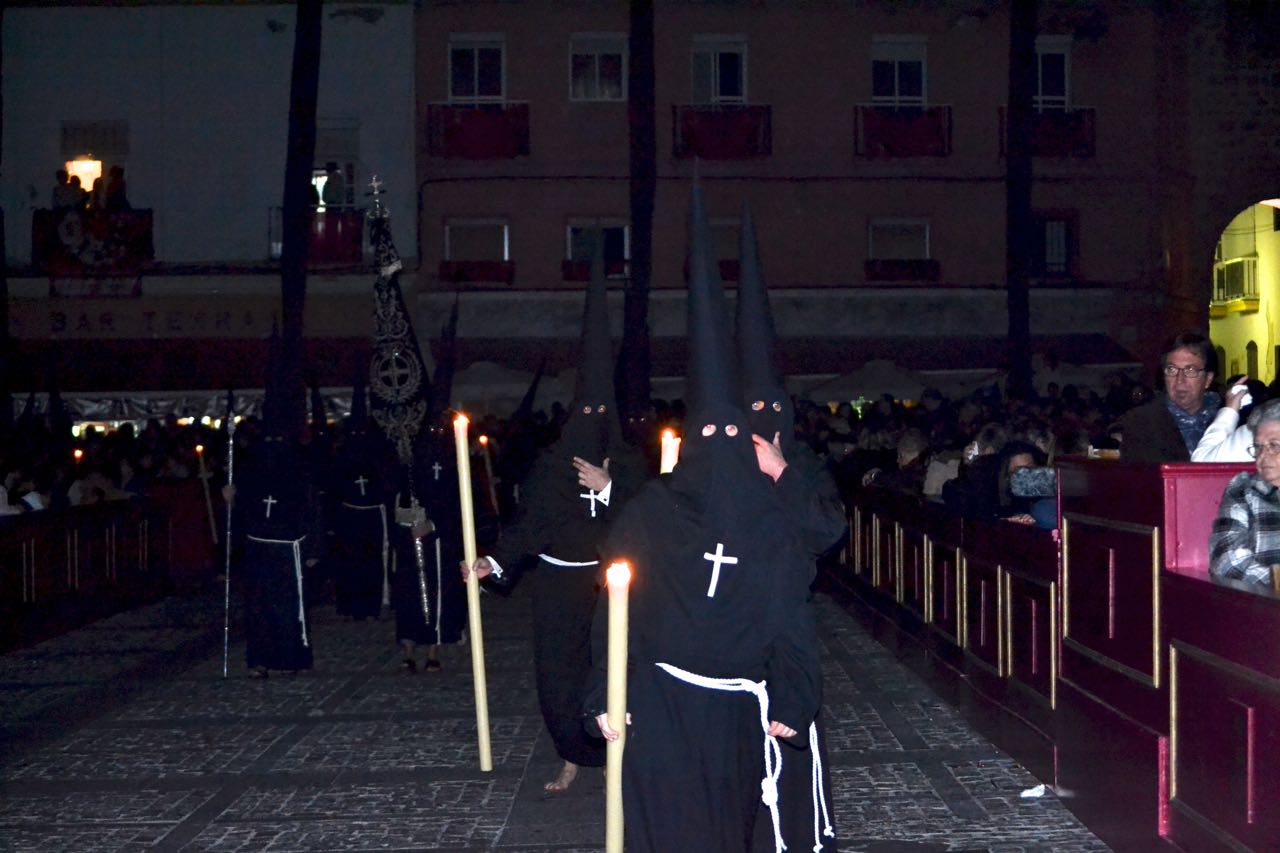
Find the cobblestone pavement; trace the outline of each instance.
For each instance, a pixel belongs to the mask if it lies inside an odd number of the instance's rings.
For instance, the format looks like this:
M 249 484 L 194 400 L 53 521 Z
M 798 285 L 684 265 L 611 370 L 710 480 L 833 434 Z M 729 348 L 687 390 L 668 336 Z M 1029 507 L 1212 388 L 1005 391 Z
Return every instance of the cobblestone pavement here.
M 442 672 L 401 673 L 390 622 L 341 622 L 329 608 L 314 613 L 315 671 L 291 677 L 245 678 L 242 643 L 231 645 L 231 678 L 222 678 L 222 598 L 173 599 L 114 617 L 30 649 L 0 657 L 0 851 L 219 851 L 600 850 L 603 836 L 603 778 L 587 771 L 566 796 L 544 797 L 541 788 L 559 764 L 541 723 L 533 687 L 528 598 L 518 594 L 510 600 L 486 597 L 484 607 L 494 771 L 482 774 L 477 767 L 468 648 L 445 649 Z M 1106 851 L 1051 793 L 1033 800 L 1019 797 L 1038 780 L 983 739 L 864 631 L 857 619 L 820 596 L 834 807 L 842 849 L 880 853 L 946 851 Z

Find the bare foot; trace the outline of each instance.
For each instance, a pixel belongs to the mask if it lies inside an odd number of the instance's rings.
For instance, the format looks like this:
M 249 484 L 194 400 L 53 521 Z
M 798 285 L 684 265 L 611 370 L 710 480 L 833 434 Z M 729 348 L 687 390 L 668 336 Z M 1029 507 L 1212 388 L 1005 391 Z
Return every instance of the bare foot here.
M 566 761 L 557 777 L 544 785 L 544 791 L 551 793 L 562 793 L 567 791 L 577 776 L 578 770 L 578 765 Z

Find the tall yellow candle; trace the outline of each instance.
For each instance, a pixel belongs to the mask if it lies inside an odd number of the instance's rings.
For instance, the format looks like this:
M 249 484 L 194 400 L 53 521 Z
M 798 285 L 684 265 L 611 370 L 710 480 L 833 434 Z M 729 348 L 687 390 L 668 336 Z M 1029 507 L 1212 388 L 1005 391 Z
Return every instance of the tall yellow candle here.
M 662 431 L 661 442 L 660 473 L 665 474 L 671 472 L 677 464 L 681 442 L 680 438 L 670 428 Z
M 487 772 L 492 770 L 489 721 L 478 579 L 470 570 L 467 575 L 467 593 L 469 628 L 469 644 L 471 649 L 480 769 Z M 464 555 L 467 567 L 474 566 L 477 556 L 468 437 L 467 433 L 469 421 L 465 415 L 457 414 L 454 423 Z
M 624 829 L 622 787 L 622 763 L 626 734 L 626 697 L 628 642 L 628 600 L 631 569 L 625 561 L 610 564 L 606 572 L 609 606 L 608 621 L 607 674 L 606 710 L 609 726 L 621 734 L 616 740 L 606 744 L 606 853 L 622 853 L 624 846 Z
M 489 440 L 488 435 L 481 435 L 478 440 L 481 445 L 485 467 L 487 488 L 491 506 L 496 516 L 500 514 L 496 492 L 496 487 Z

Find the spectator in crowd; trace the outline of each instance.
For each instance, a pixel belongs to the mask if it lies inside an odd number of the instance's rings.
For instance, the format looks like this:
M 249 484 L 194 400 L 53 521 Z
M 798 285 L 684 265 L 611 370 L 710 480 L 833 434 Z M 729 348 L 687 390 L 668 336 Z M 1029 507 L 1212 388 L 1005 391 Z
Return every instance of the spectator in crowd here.
M 104 189 L 102 207 L 109 212 L 127 211 L 132 209 L 127 197 L 126 183 L 123 166 L 115 165 L 110 168 Z
M 83 207 L 83 193 L 78 187 L 78 176 L 76 185 L 73 186 L 65 169 L 60 169 L 55 172 L 55 183 L 51 195 L 51 207 L 54 212 L 58 213 L 69 210 L 75 210 Z
M 327 207 L 339 207 L 347 205 L 347 194 L 345 177 L 335 161 L 330 161 L 325 164 L 325 175 L 326 179 L 322 191 L 322 202 Z
M 1253 434 L 1247 423 L 1250 405 L 1259 405 L 1265 398 L 1266 388 L 1260 383 L 1243 375 L 1229 379 L 1224 403 L 1192 452 L 1191 462 L 1250 462 L 1249 448 L 1253 443 Z
M 1163 348 L 1159 366 L 1166 394 L 1127 413 L 1118 421 L 1122 431 L 1121 456 L 1122 461 L 1154 463 L 1190 461 L 1192 452 L 1220 407 L 1220 396 L 1209 389 L 1214 377 L 1215 354 L 1209 340 L 1198 332 L 1184 331 L 1167 342 Z
M 1255 472 L 1241 472 L 1230 481 L 1223 495 L 1210 538 L 1210 575 L 1219 578 L 1235 579 L 1270 588 L 1272 584 L 1272 567 L 1280 563 L 1280 399 L 1273 399 L 1255 408 L 1248 421 L 1253 437 L 1250 453 L 1255 458 Z
M 874 486 L 921 497 L 929 462 L 928 451 L 929 447 L 928 442 L 923 432 L 916 428 L 909 428 L 902 433 L 897 444 L 897 468 L 890 470 L 873 469 L 868 475 L 869 483 Z

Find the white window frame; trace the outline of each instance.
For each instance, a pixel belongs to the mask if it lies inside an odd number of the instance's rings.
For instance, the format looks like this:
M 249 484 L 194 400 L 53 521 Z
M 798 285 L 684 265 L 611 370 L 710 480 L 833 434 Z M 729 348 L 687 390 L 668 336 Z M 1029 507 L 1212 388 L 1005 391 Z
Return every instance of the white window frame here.
M 927 36 L 912 34 L 908 35 L 876 35 L 872 36 L 871 55 L 871 62 L 884 61 L 895 63 L 895 90 L 892 96 L 876 96 L 873 88 L 872 95 L 872 103 L 879 106 L 906 107 L 924 107 L 928 102 L 928 63 Z M 898 82 L 898 63 L 918 61 L 921 67 L 921 92 L 919 96 L 905 96 L 900 93 Z
M 707 105 L 730 104 L 748 104 L 749 63 L 748 48 L 748 41 L 745 35 L 700 34 L 694 36 L 690 57 L 690 89 L 692 102 Z M 721 94 L 718 57 L 722 53 L 738 53 L 741 58 L 741 85 L 742 91 L 740 96 L 725 96 Z M 706 100 L 699 101 L 697 97 L 697 56 L 708 52 L 713 57 L 710 66 L 711 78 L 709 82 L 710 94 Z
M 481 103 L 502 103 L 506 102 L 507 86 L 507 70 L 505 37 L 504 33 L 452 33 L 449 37 L 446 58 L 445 78 L 447 82 L 448 102 L 458 104 Z M 475 51 L 483 48 L 497 48 L 501 56 L 501 70 L 500 93 L 496 96 L 488 95 L 454 96 L 453 64 L 452 59 L 455 49 L 468 49 Z M 477 60 L 475 68 L 478 74 L 479 64 Z M 478 85 L 478 79 L 472 82 Z
M 876 217 L 869 220 L 867 226 L 867 259 L 875 261 L 926 260 L 932 260 L 931 243 L 931 227 L 930 220 L 926 218 L 888 217 Z M 910 258 L 888 257 L 877 255 L 875 247 L 874 235 L 877 227 L 901 227 L 904 226 L 923 226 L 924 236 L 924 258 Z
M 1068 35 L 1043 35 L 1036 38 L 1036 74 L 1037 88 L 1033 98 L 1034 107 L 1038 112 L 1047 108 L 1059 110 L 1068 109 L 1072 103 L 1071 92 L 1072 75 L 1071 62 L 1072 37 Z M 1045 96 L 1042 92 L 1043 75 L 1041 71 L 1041 64 L 1044 56 L 1049 54 L 1058 54 L 1063 56 L 1064 78 L 1064 92 L 1060 95 Z
M 569 71 L 568 78 L 569 98 L 570 102 L 626 102 L 628 95 L 629 53 L 626 33 L 610 32 L 571 33 L 569 45 Z M 621 97 L 600 97 L 599 56 L 612 54 L 616 51 L 602 49 L 608 41 L 617 41 L 621 58 Z M 595 85 L 596 95 L 592 97 L 577 97 L 574 93 L 573 63 L 575 56 L 590 55 L 595 58 Z
M 446 221 L 444 225 L 444 260 L 449 261 L 459 260 L 452 257 L 452 239 L 451 232 L 453 228 L 464 227 L 498 227 L 502 229 L 503 256 L 500 260 L 504 262 L 510 262 L 510 230 L 508 221 L 500 218 L 454 218 Z M 460 259 L 463 261 L 484 260 L 496 260 L 494 259 Z

